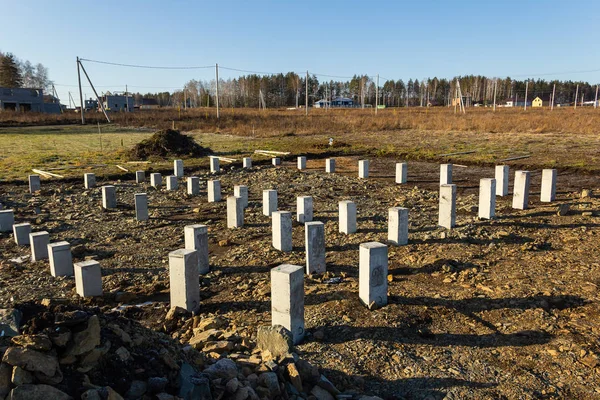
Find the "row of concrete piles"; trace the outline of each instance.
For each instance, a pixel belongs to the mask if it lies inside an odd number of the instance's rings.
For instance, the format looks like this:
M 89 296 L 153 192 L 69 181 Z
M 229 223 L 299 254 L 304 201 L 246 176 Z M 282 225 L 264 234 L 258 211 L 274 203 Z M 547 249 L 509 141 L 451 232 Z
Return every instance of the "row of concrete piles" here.
M 326 272 L 324 222 L 314 221 L 313 199 L 309 196 L 299 196 L 297 200 L 296 220 L 305 225 L 305 240 L 306 266 L 281 265 L 271 270 L 272 302 L 272 324 L 285 326 L 292 334 L 297 344 L 304 336 L 304 269 L 307 274 Z M 75 276 L 77 293 L 84 297 L 102 295 L 101 268 L 97 261 L 87 261 L 73 264 L 68 242 L 49 243 L 49 232 L 31 232 L 30 224 L 15 224 L 13 210 L 0 210 L 0 231 L 13 230 L 15 240 L 18 245 L 30 245 L 32 262 L 49 258 L 52 276 Z M 171 305 L 195 312 L 200 307 L 199 276 L 209 271 L 208 230 L 207 225 L 191 225 L 184 228 L 185 248 L 169 253 Z M 359 245 L 359 299 L 371 309 L 387 305 L 388 245 L 370 241 Z M 278 210 L 276 190 L 263 190 L 262 214 L 272 219 L 272 246 L 285 253 L 292 250 L 292 212 Z M 484 178 L 480 180 L 479 218 L 490 219 L 495 217 L 495 196 L 508 196 L 509 166 L 496 166 L 495 178 Z M 456 185 L 452 183 L 452 164 L 441 164 L 440 169 L 439 225 L 449 229 L 455 226 L 456 214 Z M 244 211 L 248 206 L 248 186 L 239 185 L 234 187 L 234 195 L 227 197 L 227 228 L 242 228 L 244 223 Z M 388 210 L 388 243 L 394 245 L 408 244 L 408 208 L 395 207 Z M 348 199 L 339 202 L 339 232 L 349 234 L 357 232 L 356 204 Z M 530 171 L 516 171 L 513 195 L 513 208 L 526 210 L 528 202 Z M 555 201 L 557 170 L 547 169 L 542 172 L 541 202 Z M 148 220 L 148 204 L 146 193 L 137 193 L 135 197 L 136 218 L 140 221 Z M 183 160 L 174 160 L 174 175 L 167 177 L 167 190 L 176 190 L 178 178 L 184 177 Z M 102 206 L 107 209 L 116 207 L 115 186 L 102 186 Z M 208 180 L 208 202 L 221 202 L 220 180 Z M 396 183 L 407 183 L 408 163 L 396 163 Z M 189 195 L 199 194 L 199 177 L 187 177 Z M 369 175 L 369 160 L 359 160 L 359 178 L 367 179 Z M 41 189 L 39 175 L 30 175 L 29 180 L 31 193 Z M 89 189 L 95 186 L 95 175 L 84 174 L 84 186 Z M 161 175 L 153 172 L 150 176 L 151 185 L 156 188 L 161 187 Z M 220 171 L 218 157 L 210 157 L 210 167 L 212 174 Z M 335 173 L 335 159 L 327 159 L 325 163 L 326 172 Z M 136 183 L 145 183 L 145 171 L 136 171 Z M 306 157 L 302 156 L 298 158 L 298 170 L 306 169 Z M 243 158 L 243 168 L 252 168 L 252 158 Z M 272 158 L 272 164 L 276 166 L 281 164 L 280 158 Z

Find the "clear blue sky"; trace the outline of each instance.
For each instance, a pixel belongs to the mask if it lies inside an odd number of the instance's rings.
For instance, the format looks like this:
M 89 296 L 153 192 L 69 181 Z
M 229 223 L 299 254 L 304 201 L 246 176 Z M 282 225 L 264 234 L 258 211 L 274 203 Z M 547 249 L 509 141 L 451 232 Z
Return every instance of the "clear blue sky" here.
M 541 1 L 486 0 L 472 1 L 263 1 L 154 1 L 75 1 L 1 0 L 0 50 L 48 67 L 51 79 L 56 82 L 62 102 L 66 104 L 69 89 L 76 98 L 76 88 L 62 85 L 77 85 L 75 57 L 132 64 L 175 66 L 219 65 L 246 70 L 273 72 L 301 71 L 344 76 L 363 73 L 396 79 L 443 77 L 471 74 L 505 77 L 533 78 L 585 80 L 595 83 L 600 81 L 600 72 L 577 73 L 573 71 L 600 70 L 600 55 L 598 51 L 600 0 L 586 0 L 572 2 L 551 0 Z M 179 88 L 190 79 L 212 79 L 215 69 L 176 71 L 132 69 L 86 63 L 87 69 L 99 90 L 123 90 L 126 83 L 132 91 L 151 92 Z M 220 76 L 227 78 L 240 73 L 222 70 Z M 548 73 L 570 72 L 554 75 L 540 75 Z M 91 96 L 91 88 L 83 91 Z

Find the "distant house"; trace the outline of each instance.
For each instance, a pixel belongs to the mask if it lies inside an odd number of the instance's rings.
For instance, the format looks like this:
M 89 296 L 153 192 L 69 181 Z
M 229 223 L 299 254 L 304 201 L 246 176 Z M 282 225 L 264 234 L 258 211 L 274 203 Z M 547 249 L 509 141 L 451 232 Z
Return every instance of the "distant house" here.
M 140 103 L 137 107 L 142 110 L 147 109 L 156 109 L 160 107 L 156 99 L 150 98 L 142 98 Z
M 335 97 L 331 102 L 331 107 L 353 107 L 354 105 L 353 100 L 349 98 L 341 97 Z
M 85 103 L 85 110 L 98 110 L 99 105 L 97 100 L 90 98 L 88 101 L 86 98 Z
M 134 101 L 133 97 L 129 96 L 119 95 L 104 95 L 101 99 L 103 105 L 106 111 L 133 111 L 134 107 Z
M 314 107 L 317 108 L 325 108 L 328 106 L 330 106 L 330 102 L 322 99 L 322 100 L 317 101 L 314 103 Z
M 539 108 L 543 106 L 543 102 L 541 98 L 540 97 L 536 97 L 531 103 L 531 107 L 534 108 Z
M 34 112 L 57 113 L 61 113 L 61 106 L 58 100 L 52 96 L 48 97 L 49 103 L 45 103 L 43 89 L 27 88 L 10 88 L 0 87 L 0 111 L 7 110 L 11 110 L 19 112 Z
M 512 100 L 507 100 L 505 103 L 504 107 L 514 107 L 514 101 Z

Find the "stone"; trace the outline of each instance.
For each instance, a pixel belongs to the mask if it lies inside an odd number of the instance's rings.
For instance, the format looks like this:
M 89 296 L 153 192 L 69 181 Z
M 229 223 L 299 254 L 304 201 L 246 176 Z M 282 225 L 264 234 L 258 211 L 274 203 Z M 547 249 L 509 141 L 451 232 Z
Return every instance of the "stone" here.
M 177 176 L 171 175 L 172 176 L 167 176 L 166 181 L 166 187 L 167 191 L 176 191 L 178 188 L 178 183 Z
M 252 159 L 249 157 L 244 157 L 243 160 L 243 168 L 247 169 L 251 169 L 252 167 Z
M 326 390 L 317 385 L 312 388 L 312 389 L 310 393 L 317 399 L 315 400 L 335 400 L 335 397 L 334 397 Z
M 73 334 L 73 339 L 65 354 L 66 355 L 78 356 L 89 352 L 100 345 L 101 336 L 100 335 L 100 325 L 98 316 L 94 315 L 88 318 L 86 330 L 81 331 Z
M 74 270 L 71 251 L 69 242 L 64 241 L 53 243 L 47 245 L 47 246 L 49 256 L 50 270 L 52 277 L 63 276 L 74 276 Z
M 221 182 L 218 180 L 210 180 L 207 182 L 208 202 L 220 202 L 221 200 Z
M 220 161 L 218 157 L 210 156 L 209 155 L 210 165 L 210 172 L 214 174 L 219 173 L 220 171 L 220 165 L 219 163 Z
M 496 179 L 492 178 L 484 178 L 480 180 L 479 198 L 478 217 L 481 219 L 491 219 L 495 217 L 496 195 Z
M 111 209 L 116 208 L 117 204 L 115 186 L 111 185 L 107 185 L 102 187 L 102 207 L 105 209 Z
M 447 229 L 451 229 L 455 226 L 456 222 L 456 185 L 452 184 L 445 184 L 440 186 L 439 201 L 439 208 L 438 225 Z
M 244 213 L 243 200 L 241 197 L 233 196 L 227 196 L 227 228 L 242 228 L 244 221 Z
M 309 222 L 313 220 L 313 198 L 310 196 L 301 196 L 297 198 L 297 222 L 304 223 Z
M 121 346 L 115 352 L 115 353 L 122 361 L 126 361 L 130 359 L 131 356 L 130 353 L 125 347 Z
M 203 371 L 204 374 L 208 375 L 211 380 L 214 380 L 220 378 L 227 381 L 234 378 L 238 376 L 238 371 L 235 362 L 228 358 L 224 358 L 219 360 L 214 364 L 210 366 Z
M 304 272 L 301 266 L 288 264 L 284 264 L 271 269 L 271 304 L 272 326 L 280 325 L 289 330 L 292 334 L 294 344 L 298 344 L 303 338 L 305 334 L 304 323 Z
M 199 177 L 193 176 L 187 178 L 187 194 L 191 196 L 195 196 L 199 194 L 200 191 L 199 186 L 200 182 Z
M 278 157 L 273 157 L 272 160 L 272 164 L 273 166 L 277 166 L 281 165 L 281 159 Z
M 441 164 L 440 167 L 440 185 L 447 185 L 452 184 L 452 177 L 453 165 L 451 164 Z
M 408 244 L 408 220 L 409 208 L 393 207 L 388 210 L 388 242 L 397 246 Z
M 321 222 L 307 222 L 305 225 L 305 242 L 306 264 L 306 274 L 321 274 L 326 272 L 326 256 L 325 233 L 325 225 Z
M 303 170 L 306 169 L 306 165 L 307 159 L 305 156 L 299 156 L 297 159 L 297 167 L 299 170 Z
M 589 198 L 593 197 L 593 190 L 591 189 L 583 189 L 581 193 L 581 198 Z
M 160 189 L 160 188 L 162 185 L 162 177 L 160 173 L 151 173 L 150 176 L 150 180 L 151 186 L 155 188 L 156 189 Z
M 32 231 L 31 224 L 27 223 L 22 223 L 18 224 L 13 224 L 13 231 L 14 239 L 16 244 L 22 246 L 26 245 L 30 245 L 30 240 L 29 235 Z
M 142 171 L 140 170 L 135 172 L 136 179 L 136 183 L 140 184 L 145 182 L 145 171 Z
M 147 384 L 147 389 L 149 393 L 159 393 L 164 391 L 169 381 L 166 377 L 152 377 L 148 379 Z
M 349 200 L 339 201 L 338 207 L 339 211 L 339 232 L 347 234 L 355 233 L 357 230 L 356 213 L 356 204 Z
M 198 273 L 202 275 L 206 274 L 210 271 L 209 260 L 208 233 L 208 227 L 205 225 L 198 224 L 194 225 L 189 225 L 184 227 L 185 249 L 197 251 L 198 265 Z
M 405 162 L 401 163 L 396 163 L 396 183 L 401 184 L 406 184 L 407 182 L 407 164 L 408 163 Z
M 222 331 L 214 329 L 207 329 L 209 330 L 195 332 L 193 337 L 189 340 L 189 344 L 193 347 L 198 349 L 203 347 L 206 342 L 211 341 L 215 339 L 221 335 Z
M 206 353 L 214 352 L 218 353 L 229 352 L 234 349 L 234 343 L 229 341 L 224 340 L 222 341 L 207 342 L 202 349 L 203 352 Z
M 271 397 L 280 396 L 281 392 L 278 379 L 277 374 L 273 372 L 265 372 L 261 374 L 260 373 L 258 381 L 259 385 L 265 386 L 269 390 Z
M 335 159 L 330 158 L 325 160 L 325 169 L 326 173 L 335 173 Z
M 542 174 L 541 189 L 540 202 L 551 202 L 555 200 L 556 196 L 556 191 L 557 169 L 543 169 Z
M 35 372 L 47 377 L 53 377 L 57 374 L 61 374 L 59 365 L 57 359 L 54 357 L 35 350 L 19 348 L 20 347 L 9 347 L 3 355 L 2 362 L 10 365 L 20 367 L 30 372 Z
M 563 203 L 565 204 L 560 204 L 557 209 L 557 215 L 560 216 L 567 216 L 570 210 L 570 204 L 568 203 Z
M 358 177 L 362 179 L 364 179 L 368 178 L 369 174 L 369 160 L 359 160 L 358 171 Z
M 76 289 L 77 294 L 83 297 L 103 296 L 101 268 L 99 262 L 92 260 L 88 260 L 74 264 L 74 270 Z
M 49 233 L 45 231 L 40 232 L 34 232 L 29 234 L 29 238 L 31 250 L 31 261 L 34 262 L 39 261 L 44 259 L 48 259 L 48 251 L 49 237 Z
M 95 174 L 93 173 L 85 173 L 84 176 L 84 185 L 85 189 L 90 189 L 95 187 L 96 185 L 96 181 Z
M 11 389 L 11 380 L 13 367 L 5 363 L 0 363 L 0 399 L 4 399 Z
M 292 385 L 293 385 L 295 389 L 301 392 L 303 391 L 302 380 L 299 372 L 295 364 L 296 363 L 289 363 L 286 368 L 287 370 L 288 376 Z
M 141 222 L 142 221 L 146 221 L 149 219 L 148 206 L 148 198 L 146 193 L 138 193 L 134 195 L 136 220 Z
M 277 190 L 263 190 L 263 215 L 267 216 L 271 216 L 273 212 L 277 211 L 278 206 L 277 205 Z
M 52 343 L 50 339 L 47 335 L 43 334 L 39 334 L 35 335 L 24 335 L 16 336 L 11 339 L 11 342 L 16 345 L 24 348 L 41 351 L 50 351 L 52 348 Z
M 29 191 L 30 193 L 34 193 L 38 191 L 40 191 L 41 187 L 40 175 L 30 175 L 28 176 L 29 186 Z
M 287 211 L 276 211 L 272 213 L 272 243 L 274 248 L 284 252 L 289 252 L 293 250 L 292 239 L 292 223 L 291 212 Z
M 190 312 L 196 311 L 200 304 L 199 274 L 198 267 L 198 253 L 196 250 L 184 249 L 180 249 L 169 253 L 170 299 L 170 307 L 180 307 Z
M 292 333 L 287 329 L 281 325 L 274 325 L 272 326 L 259 326 L 257 331 L 256 346 L 263 352 L 269 352 L 270 355 L 276 359 L 280 359 L 283 358 L 294 351 L 294 343 Z
M 242 185 L 235 185 L 234 188 L 234 196 L 239 197 L 242 199 L 242 204 L 244 209 L 248 207 L 248 186 Z
M 495 167 L 496 191 L 496 196 L 507 196 L 509 188 L 509 165 L 499 165 Z
M 321 374 L 318 382 L 317 385 L 326 390 L 331 394 L 335 396 L 336 396 L 342 393 L 335 387 L 335 386 L 332 382 L 328 380 L 325 376 Z
M 65 393 L 49 385 L 41 384 L 25 384 L 12 389 L 8 397 L 11 400 L 72 400 L 72 397 Z
M 20 335 L 20 326 L 22 315 L 21 310 L 8 308 L 9 309 L 0 309 L 0 337 L 12 337 Z
M 240 383 L 238 379 L 237 378 L 233 378 L 226 383 L 225 388 L 227 392 L 231 394 L 235 393 L 238 389 Z
M 184 175 L 184 167 L 183 160 L 174 160 L 174 171 L 173 175 L 179 178 L 183 177 Z
M 525 210 L 528 206 L 528 200 L 530 185 L 530 171 L 516 171 L 515 174 L 514 187 L 513 191 L 512 208 L 515 209 Z
M 0 232 L 11 232 L 13 228 L 14 222 L 14 211 L 11 209 L 4 210 L 0 209 Z
M 20 367 L 16 366 L 13 369 L 11 378 L 11 382 L 16 386 L 20 386 L 20 385 L 33 383 L 34 379 L 33 374 L 27 371 Z
M 359 298 L 369 309 L 374 302 L 378 308 L 387 304 L 387 293 L 388 283 L 387 279 L 388 271 L 388 249 L 386 245 L 376 242 L 361 243 L 359 249 Z

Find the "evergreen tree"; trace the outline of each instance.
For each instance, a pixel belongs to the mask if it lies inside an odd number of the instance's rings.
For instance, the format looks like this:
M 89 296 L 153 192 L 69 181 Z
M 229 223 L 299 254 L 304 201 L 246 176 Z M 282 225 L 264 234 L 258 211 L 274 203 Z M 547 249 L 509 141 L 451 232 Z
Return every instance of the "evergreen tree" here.
M 22 86 L 22 78 L 21 73 L 19 69 L 17 61 L 13 54 L 7 52 L 0 60 L 0 86 L 5 87 L 13 88 Z

